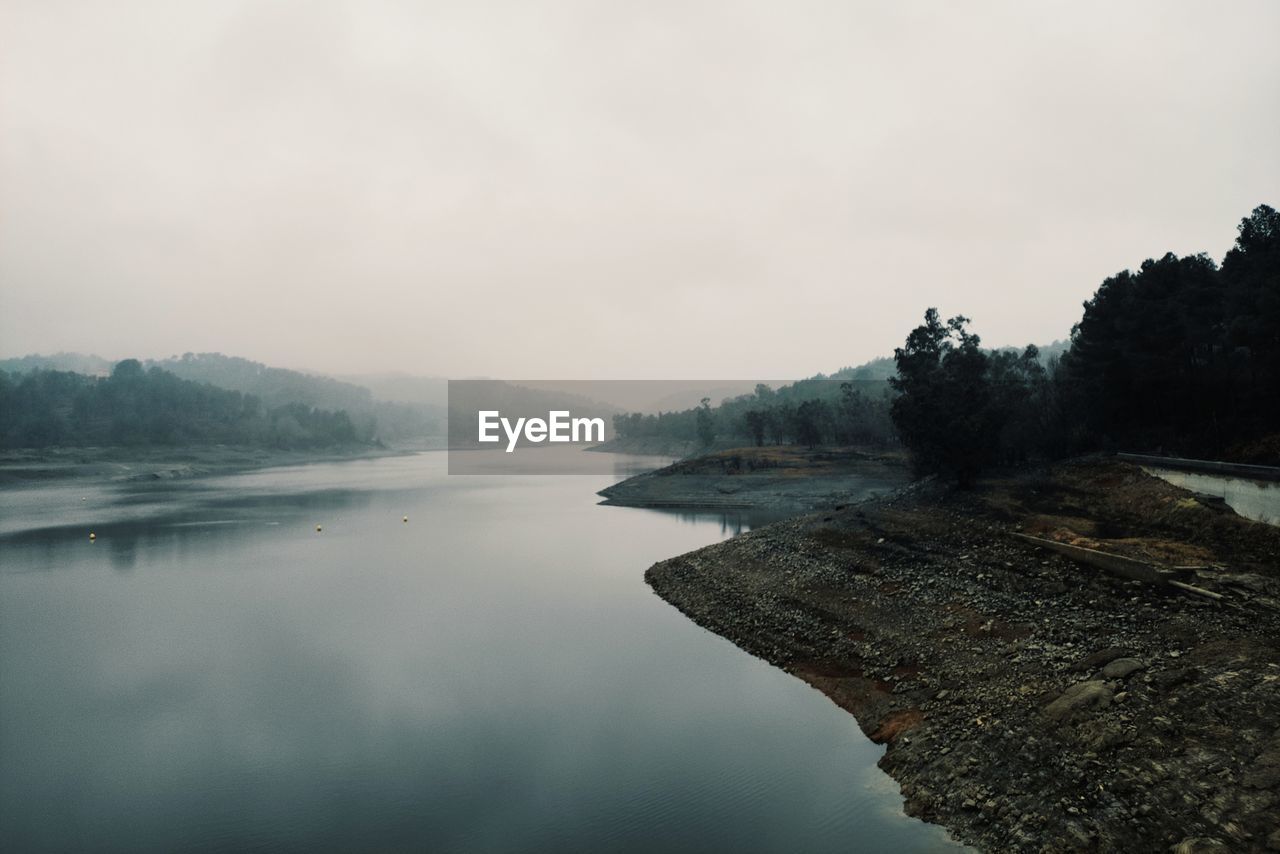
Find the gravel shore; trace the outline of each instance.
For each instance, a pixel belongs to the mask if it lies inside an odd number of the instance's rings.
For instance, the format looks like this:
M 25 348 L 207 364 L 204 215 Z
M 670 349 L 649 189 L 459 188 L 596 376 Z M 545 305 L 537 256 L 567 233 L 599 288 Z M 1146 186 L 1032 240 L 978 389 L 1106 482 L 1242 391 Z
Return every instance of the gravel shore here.
M 607 504 L 638 507 L 789 510 L 797 513 L 887 494 L 905 485 L 910 480 L 906 462 L 902 457 L 847 448 L 798 448 L 785 445 L 723 450 L 679 462 L 614 484 L 599 493 Z
M 1243 520 L 1216 501 L 1195 497 L 1122 462 L 1091 459 L 985 482 L 968 493 L 925 482 L 882 498 L 781 522 L 651 567 L 645 577 L 657 593 L 698 623 L 804 680 L 853 714 L 869 737 L 888 746 L 880 766 L 900 783 L 909 813 L 946 826 L 956 838 L 986 851 L 1277 851 L 1280 839 L 1280 529 Z M 1194 584 L 1224 597 L 1217 601 L 1167 587 L 1118 578 L 1010 535 L 1019 531 L 1164 564 L 1197 565 Z

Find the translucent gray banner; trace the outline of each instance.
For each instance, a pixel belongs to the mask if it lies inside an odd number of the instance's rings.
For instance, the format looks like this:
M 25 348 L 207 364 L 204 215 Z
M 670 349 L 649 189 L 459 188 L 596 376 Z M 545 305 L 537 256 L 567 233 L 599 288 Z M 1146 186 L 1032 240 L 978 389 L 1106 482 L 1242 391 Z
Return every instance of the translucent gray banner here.
M 455 475 L 495 474 L 506 475 L 613 475 L 629 473 L 643 456 L 646 468 L 694 454 L 765 444 L 852 445 L 888 428 L 888 404 L 892 391 L 884 379 L 842 379 L 837 376 L 801 380 L 449 380 L 448 385 L 448 472 Z

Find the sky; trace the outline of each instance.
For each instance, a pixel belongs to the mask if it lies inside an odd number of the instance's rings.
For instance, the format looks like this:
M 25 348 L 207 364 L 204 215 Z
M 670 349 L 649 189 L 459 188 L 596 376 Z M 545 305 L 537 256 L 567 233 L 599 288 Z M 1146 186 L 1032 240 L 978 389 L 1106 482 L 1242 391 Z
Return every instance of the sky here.
M 555 378 L 799 377 L 891 354 L 929 306 L 968 316 L 987 345 L 1063 339 L 1102 279 L 1165 252 L 1224 255 L 1239 220 L 1260 202 L 1280 207 L 1280 2 L 833 2 L 798 0 L 512 2 L 5 0 L 0 1 L 0 356 L 75 350 L 120 359 L 218 350 L 283 366 L 339 373 L 398 371 L 432 375 Z

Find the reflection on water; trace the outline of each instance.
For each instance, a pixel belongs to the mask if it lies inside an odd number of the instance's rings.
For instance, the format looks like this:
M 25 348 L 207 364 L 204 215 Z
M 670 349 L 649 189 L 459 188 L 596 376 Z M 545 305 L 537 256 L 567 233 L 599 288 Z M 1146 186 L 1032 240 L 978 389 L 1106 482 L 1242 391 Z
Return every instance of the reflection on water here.
M 750 514 L 679 514 L 597 506 L 594 493 L 609 477 L 444 477 L 442 453 L 300 467 L 195 481 L 99 486 L 57 484 L 0 493 L 0 850 L 553 850 L 934 851 L 952 847 L 940 830 L 903 817 L 896 787 L 874 767 L 882 750 L 863 739 L 853 720 L 815 691 L 690 623 L 651 593 L 641 579 L 648 564 L 759 524 Z
M 795 511 L 780 509 L 775 510 L 767 509 L 719 511 L 701 510 L 681 510 L 666 508 L 637 508 L 630 512 L 656 513 L 675 518 L 686 525 L 702 527 L 710 526 L 717 527 L 722 539 L 796 515 Z
M 1190 491 L 1220 498 L 1240 516 L 1273 525 L 1280 525 L 1280 483 L 1233 477 L 1190 471 L 1143 466 L 1144 471 Z
M 449 474 L 462 476 L 483 475 L 544 475 L 611 476 L 620 478 L 659 468 L 676 461 L 677 457 L 614 454 L 588 451 L 581 445 L 533 445 L 523 444 L 511 453 L 500 446 L 481 448 L 471 447 L 455 448 L 447 451 L 447 470 Z

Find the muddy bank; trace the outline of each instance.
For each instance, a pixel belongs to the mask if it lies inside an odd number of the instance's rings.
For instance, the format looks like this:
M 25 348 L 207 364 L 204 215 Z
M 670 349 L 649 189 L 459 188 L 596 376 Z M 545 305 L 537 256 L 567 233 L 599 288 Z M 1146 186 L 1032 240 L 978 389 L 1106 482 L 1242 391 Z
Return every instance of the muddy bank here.
M 1122 462 L 1091 460 L 985 483 L 971 494 L 932 485 L 913 486 L 893 497 L 785 521 L 653 566 L 645 576 L 656 592 L 700 624 L 810 683 L 852 713 L 868 736 L 889 746 L 880 765 L 901 784 L 908 812 L 946 826 L 957 838 L 988 851 L 1153 851 L 1280 851 L 1280 530 L 1241 519 L 1217 501 L 1201 500 Z M 1193 566 L 1194 584 L 1224 597 L 1219 601 L 1113 576 L 1012 536 L 1016 531 L 1170 565 Z
M 908 470 L 902 458 L 844 448 L 808 449 L 791 447 L 734 448 L 687 460 L 622 481 L 599 492 L 607 503 L 625 506 L 730 509 L 791 509 L 803 511 L 839 505 L 890 493 L 908 483 Z

